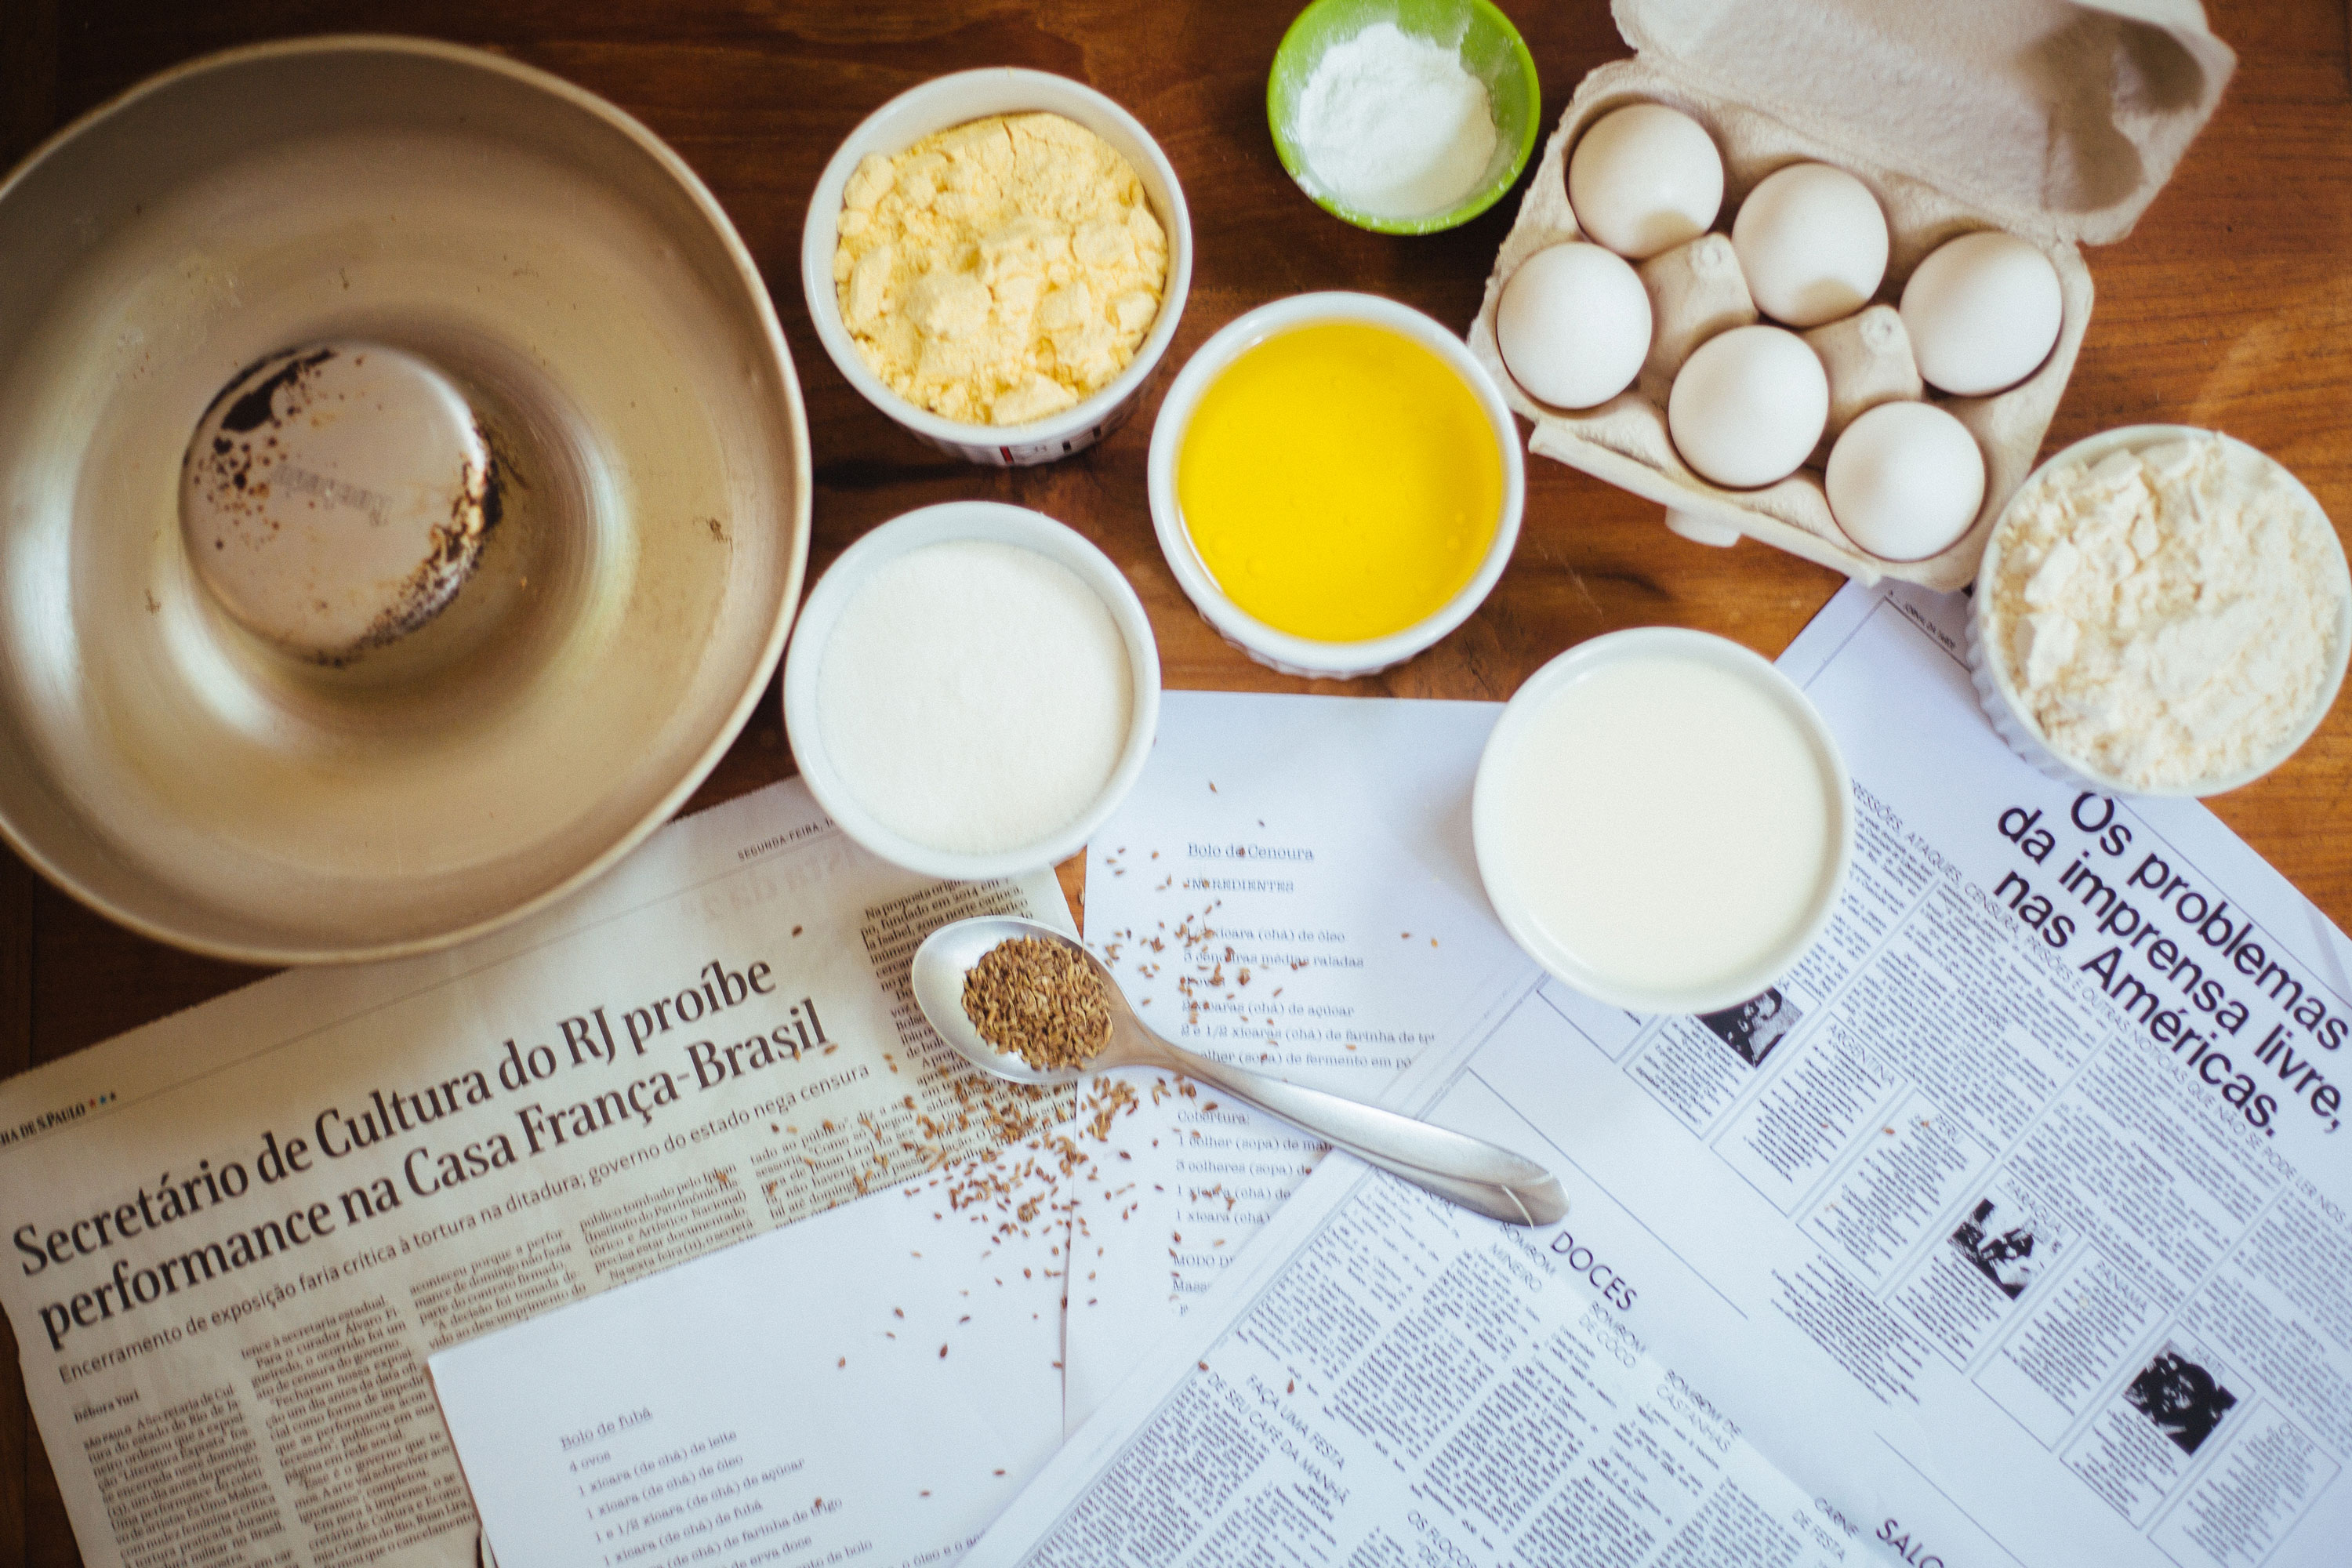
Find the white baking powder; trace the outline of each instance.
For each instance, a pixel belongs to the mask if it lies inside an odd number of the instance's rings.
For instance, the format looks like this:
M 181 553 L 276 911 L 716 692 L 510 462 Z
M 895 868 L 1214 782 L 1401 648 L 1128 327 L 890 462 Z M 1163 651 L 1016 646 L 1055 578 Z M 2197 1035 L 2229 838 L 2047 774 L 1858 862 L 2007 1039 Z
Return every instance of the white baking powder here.
M 2060 752 L 2137 788 L 2193 788 L 2258 765 L 2295 737 L 2322 697 L 2346 605 L 2343 571 L 2327 519 L 2262 455 L 2209 436 L 2113 453 L 2088 468 L 2075 463 L 2055 471 L 2022 498 L 2003 529 L 1988 629 L 2011 680 L 2043 737 Z
M 1311 180 L 1323 194 L 1370 216 L 1406 219 L 1441 213 L 1463 201 L 1482 183 L 1496 149 L 1496 136 L 1486 86 L 1465 68 L 1456 49 L 1406 33 L 1384 20 L 1328 48 L 1318 58 L 1297 101 L 1288 134 L 1308 166 Z
M 1030 550 L 1003 543 L 964 541 L 929 545 L 885 563 L 848 599 L 826 641 L 818 679 L 817 710 L 828 757 L 853 796 L 883 826 L 919 844 L 956 853 L 988 854 L 1043 842 L 1076 822 L 1100 796 L 1124 750 L 1132 718 L 1132 679 L 1124 637 L 1100 597 L 1071 570 Z

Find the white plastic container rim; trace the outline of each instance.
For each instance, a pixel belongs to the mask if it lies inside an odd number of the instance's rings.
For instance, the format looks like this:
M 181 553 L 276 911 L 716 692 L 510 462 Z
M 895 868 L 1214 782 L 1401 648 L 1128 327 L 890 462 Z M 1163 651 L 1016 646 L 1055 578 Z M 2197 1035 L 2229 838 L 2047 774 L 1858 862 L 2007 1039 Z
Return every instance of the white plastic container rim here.
M 1727 638 L 1685 628 L 1654 626 L 1622 630 L 1589 640 L 1552 659 L 1527 679 L 1508 702 L 1483 750 L 1472 796 L 1474 847 L 1483 885 L 1498 918 L 1518 946 L 1550 973 L 1592 998 L 1638 1014 L 1696 1015 L 1716 1012 L 1759 995 L 1788 973 L 1822 937 L 1843 893 L 1853 859 L 1855 819 L 1850 773 L 1834 738 L 1809 697 L 1772 663 Z M 1748 682 L 1772 700 L 1805 735 L 1822 764 L 1835 820 L 1831 833 L 1834 849 L 1811 909 L 1784 942 L 1747 968 L 1711 985 L 1651 989 L 1624 984 L 1593 968 L 1539 928 L 1518 891 L 1498 816 L 1498 777 L 1531 716 L 1563 688 L 1613 664 L 1661 655 L 1704 661 Z
M 1197 350 L 1171 384 L 1157 416 L 1149 458 L 1147 490 L 1158 541 L 1173 574 L 1200 613 L 1228 641 L 1282 673 L 1321 679 L 1346 679 L 1372 673 L 1413 657 L 1456 629 L 1478 608 L 1505 571 L 1518 538 L 1525 497 L 1524 463 L 1514 417 L 1500 390 L 1464 342 L 1427 315 L 1385 297 L 1334 290 L 1294 296 L 1251 310 L 1219 331 Z M 1176 488 L 1176 465 L 1190 416 L 1214 379 L 1244 352 L 1287 330 L 1328 322 L 1354 322 L 1390 329 L 1436 353 L 1471 389 L 1493 430 L 1504 470 L 1504 494 L 1495 538 L 1473 579 L 1431 617 L 1385 637 L 1349 643 L 1318 641 L 1282 631 L 1248 614 L 1226 595 L 1197 554 L 1183 519 Z
M 897 96 L 862 121 L 842 144 L 817 180 L 804 225 L 802 260 L 804 297 L 819 338 L 836 367 L 862 396 L 899 426 L 942 451 L 987 466 L 1020 466 L 1057 459 L 1093 444 L 1132 414 L 1150 376 L 1174 337 L 1187 295 L 1192 269 L 1192 232 L 1188 207 L 1172 165 L 1139 121 L 1111 99 L 1081 83 L 1050 73 L 1018 68 L 988 68 L 939 77 Z M 900 396 L 868 368 L 841 319 L 833 269 L 844 190 L 858 163 L 869 154 L 895 155 L 930 134 L 990 116 L 1034 111 L 1059 113 L 1099 135 L 1133 165 L 1168 238 L 1168 271 L 1158 315 L 1128 366 L 1107 385 L 1057 415 L 1020 426 L 1000 426 L 957 422 L 933 414 Z
M 2248 784 L 2281 765 L 2314 734 L 2331 710 L 2352 660 L 2352 573 L 2326 511 L 2293 472 L 2260 450 L 2226 434 L 2187 426 L 2152 424 L 2119 427 L 2093 435 L 2064 448 L 2036 468 L 2014 493 L 1991 529 L 1977 578 L 1968 626 L 1969 669 L 1981 707 L 1996 731 L 2015 752 L 2048 777 L 2075 788 L 2119 797 L 2197 797 L 2216 795 Z M 2321 521 L 2333 551 L 2340 607 L 2322 698 L 2283 743 L 2242 770 L 2213 779 L 2162 787 L 2137 787 L 2061 752 L 2043 738 L 2009 678 L 2005 661 L 1993 656 L 1987 622 L 2005 532 L 2021 500 L 2033 493 L 2049 473 L 2069 463 L 2094 465 L 2117 450 L 2137 450 L 2171 441 L 2217 436 L 2236 452 L 2253 455 L 2283 479 Z
M 787 732 L 803 777 L 819 804 L 853 840 L 882 858 L 929 877 L 970 881 L 1016 876 L 1052 867 L 1083 847 L 1134 786 L 1152 750 L 1160 708 L 1161 675 L 1154 637 L 1143 606 L 1116 563 L 1074 530 L 1038 512 L 996 501 L 964 500 L 921 508 L 877 526 L 843 553 L 819 581 L 801 610 L 786 658 L 782 702 Z M 877 820 L 853 793 L 830 759 L 819 709 L 818 686 L 826 646 L 845 605 L 883 564 L 932 544 L 965 541 L 997 542 L 1030 550 L 1072 571 L 1099 596 L 1121 633 L 1128 655 L 1133 694 L 1129 733 L 1116 766 L 1097 800 L 1084 815 L 1049 839 L 992 854 L 961 854 L 909 839 Z

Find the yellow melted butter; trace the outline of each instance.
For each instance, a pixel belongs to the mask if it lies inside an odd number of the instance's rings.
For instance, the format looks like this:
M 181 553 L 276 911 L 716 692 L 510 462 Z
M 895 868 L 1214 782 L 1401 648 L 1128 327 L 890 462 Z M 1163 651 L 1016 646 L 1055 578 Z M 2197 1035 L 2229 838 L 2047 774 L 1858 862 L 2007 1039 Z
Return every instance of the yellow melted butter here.
M 1187 531 L 1202 563 L 1229 598 L 1253 616 L 1281 631 L 1317 641 L 1358 642 L 1398 633 L 1436 613 L 1474 578 L 1500 525 L 1505 471 L 1495 434 L 1469 385 L 1433 351 L 1385 328 L 1346 322 L 1292 328 L 1245 351 L 1214 379 L 1192 415 L 1178 455 L 1177 493 Z

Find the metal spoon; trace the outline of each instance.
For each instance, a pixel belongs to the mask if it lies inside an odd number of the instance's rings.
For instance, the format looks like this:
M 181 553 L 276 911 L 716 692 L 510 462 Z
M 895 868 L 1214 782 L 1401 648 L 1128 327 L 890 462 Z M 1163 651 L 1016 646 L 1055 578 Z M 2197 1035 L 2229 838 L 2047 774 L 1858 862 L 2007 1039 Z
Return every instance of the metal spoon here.
M 1505 1223 L 1547 1226 L 1565 1216 L 1568 1200 L 1556 1180 L 1540 1166 L 1494 1144 L 1360 1102 L 1223 1064 L 1171 1044 L 1138 1019 L 1109 971 L 1079 943 L 1047 926 L 1015 917 L 980 917 L 945 925 L 924 941 L 912 960 L 911 984 L 920 1009 L 941 1038 L 976 1067 L 1003 1079 L 1027 1084 L 1059 1085 L 1118 1068 L 1154 1068 L 1182 1074 L 1291 1123 L 1449 1201 Z M 1110 1039 L 1085 1068 L 1041 1069 L 985 1040 L 962 1008 L 964 977 L 984 954 L 1003 942 L 1022 937 L 1044 938 L 1084 956 L 1104 984 L 1112 1018 Z

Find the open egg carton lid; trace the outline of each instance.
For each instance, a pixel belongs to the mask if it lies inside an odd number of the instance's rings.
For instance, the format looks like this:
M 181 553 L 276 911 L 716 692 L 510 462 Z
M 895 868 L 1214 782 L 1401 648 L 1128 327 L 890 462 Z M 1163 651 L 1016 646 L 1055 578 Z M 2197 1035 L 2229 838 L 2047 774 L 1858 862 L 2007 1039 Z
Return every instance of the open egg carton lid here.
M 1517 411 L 1535 422 L 1528 448 L 1666 506 L 1677 530 L 1718 543 L 1749 536 L 1868 582 L 1888 575 L 1949 591 L 1972 580 L 1994 519 L 2032 470 L 2088 325 L 2094 289 L 2078 246 L 2126 237 L 2214 110 L 2236 62 L 2192 0 L 1982 0 L 1960 9 L 1929 0 L 1822 0 L 1760 7 L 1748 0 L 1614 0 L 1612 14 L 1637 58 L 1601 66 L 1582 79 L 1549 142 L 1488 279 L 1468 341 Z M 1529 255 L 1582 237 L 1566 194 L 1566 159 L 1584 127 L 1612 110 L 1647 100 L 1685 111 L 1708 129 L 1724 158 L 1725 195 L 1718 232 L 1761 178 L 1791 162 L 1820 161 L 1851 172 L 1876 195 L 1889 222 L 1889 266 L 1873 302 L 1895 304 L 1916 263 L 1943 242 L 1977 228 L 2003 228 L 2041 247 L 2060 276 L 2063 316 L 2058 342 L 2040 368 L 2021 384 L 1990 396 L 1934 398 L 1970 431 L 1987 459 L 1985 499 L 1969 530 L 1945 552 L 1915 562 L 1886 562 L 1856 549 L 1831 517 L 1817 462 L 1760 490 L 1726 490 L 1696 475 L 1675 452 L 1663 405 L 1640 384 L 1596 407 L 1572 412 L 1534 401 L 1509 376 L 1497 350 L 1493 321 L 1503 286 Z

